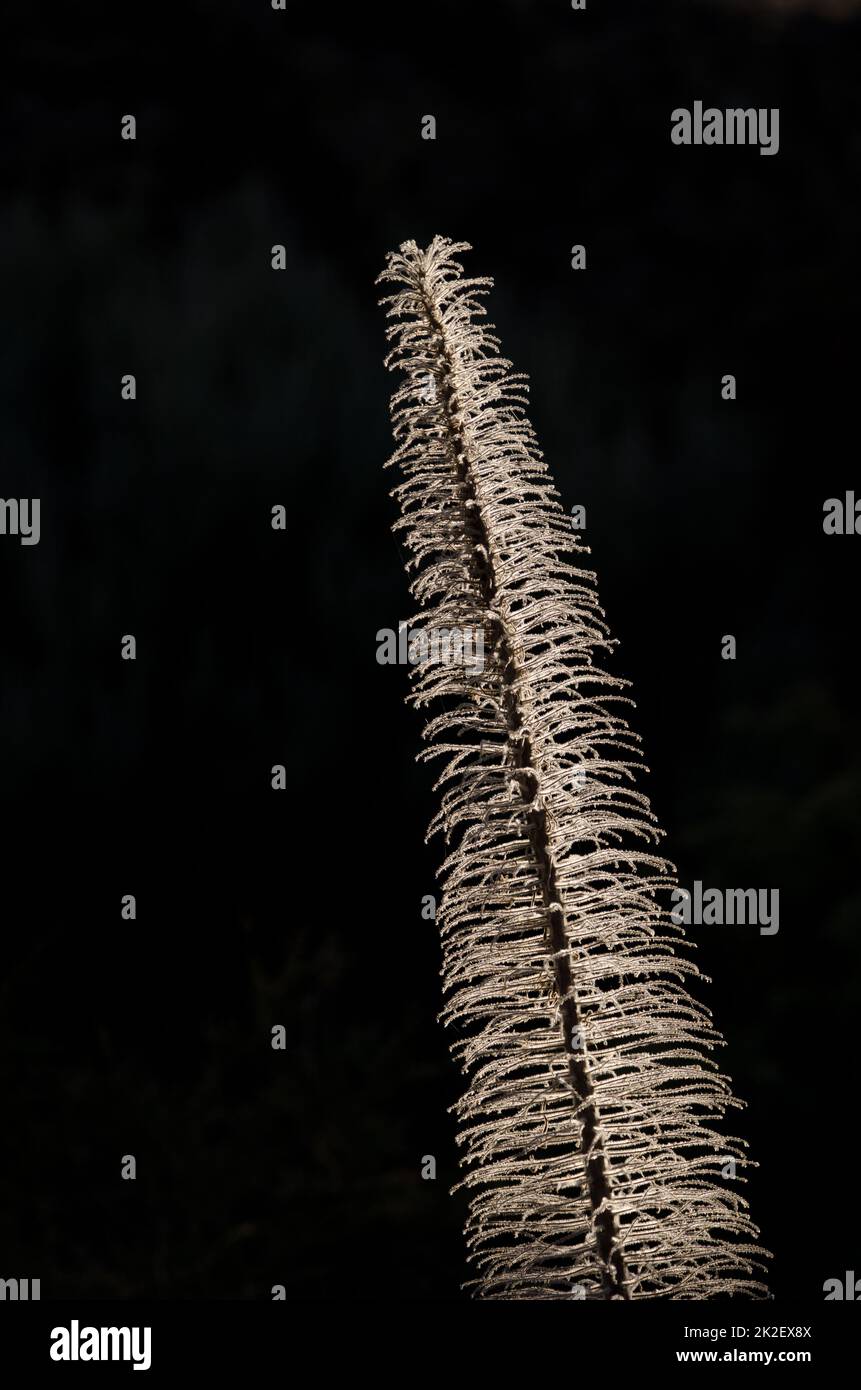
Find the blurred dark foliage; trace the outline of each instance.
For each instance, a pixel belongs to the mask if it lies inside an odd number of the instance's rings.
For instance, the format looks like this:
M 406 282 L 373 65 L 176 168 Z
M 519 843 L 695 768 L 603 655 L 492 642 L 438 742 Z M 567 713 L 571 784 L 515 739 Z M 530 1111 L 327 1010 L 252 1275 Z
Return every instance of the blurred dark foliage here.
M 423 845 L 433 778 L 414 764 L 421 721 L 403 706 L 405 672 L 375 664 L 376 632 L 410 614 L 382 461 L 390 454 L 383 320 L 373 283 L 389 247 L 438 232 L 473 242 L 470 269 L 497 277 L 491 309 L 508 355 L 532 378 L 533 420 L 567 507 L 583 503 L 603 600 L 621 647 L 614 667 L 633 680 L 654 802 L 683 882 L 780 888 L 781 932 L 769 939 L 748 928 L 698 929 L 710 1003 L 729 1043 L 723 1061 L 750 1107 L 738 1122 L 760 1164 L 750 1195 L 774 1264 L 775 1294 L 820 1298 L 823 1280 L 858 1266 L 858 1207 L 838 1196 L 855 1162 L 850 1098 L 859 996 L 858 867 L 861 767 L 855 664 L 859 539 L 822 535 L 822 500 L 861 485 L 855 461 L 859 26 L 802 14 L 773 18 L 722 5 L 621 2 L 575 14 L 565 2 L 403 6 L 186 5 L 161 24 L 144 11 L 70 9 L 57 21 L 15 0 L 2 158 L 2 495 L 42 497 L 41 545 L 0 544 L 0 754 L 3 818 L 0 1092 L 4 1119 L 0 1277 L 41 1277 L 43 1296 L 257 1298 L 284 1282 L 290 1299 L 456 1299 L 465 1276 L 451 1106 L 459 1087 L 437 1022 L 439 948 L 421 915 L 441 849 Z M 780 106 L 781 152 L 671 147 L 668 112 L 699 98 L 714 105 Z M 287 764 L 289 792 L 269 791 L 269 768 Z M 271 505 L 288 507 L 287 536 L 270 531 Z M 137 894 L 138 921 L 120 922 L 120 896 Z M 720 375 L 737 374 L 738 401 L 720 401 Z M 120 141 L 120 115 L 137 115 L 137 142 Z M 119 400 L 124 372 L 137 374 L 137 403 Z M 119 661 L 120 637 L 137 636 L 137 663 Z M 587 244 L 588 271 L 568 268 L 574 242 Z M 288 271 L 270 270 L 270 246 L 287 245 Z M 423 113 L 438 117 L 436 143 L 418 137 Z M 737 635 L 738 661 L 720 660 L 722 634 Z M 124 1153 L 137 1155 L 137 1182 L 119 1180 Z M 421 1181 L 422 1155 L 437 1155 L 439 1180 Z M 269 1048 L 271 1024 L 287 1026 L 287 1051 Z

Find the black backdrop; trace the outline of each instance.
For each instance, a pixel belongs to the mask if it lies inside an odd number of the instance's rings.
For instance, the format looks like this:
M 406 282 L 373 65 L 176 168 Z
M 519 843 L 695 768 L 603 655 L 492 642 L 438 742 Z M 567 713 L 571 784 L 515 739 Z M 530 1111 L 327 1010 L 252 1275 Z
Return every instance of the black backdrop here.
M 3 1117 L 0 1276 L 42 1278 L 42 1297 L 268 1298 L 276 1282 L 294 1299 L 458 1300 L 465 1275 L 451 1105 L 459 1090 L 439 1024 L 438 943 L 419 910 L 440 852 L 422 842 L 433 804 L 431 770 L 414 764 L 421 721 L 403 705 L 405 671 L 376 664 L 376 632 L 411 613 L 382 463 L 390 451 L 383 319 L 373 282 L 390 247 L 437 233 L 471 241 L 470 272 L 497 278 L 491 309 L 507 353 L 532 379 L 532 419 L 566 505 L 583 504 L 603 602 L 620 648 L 613 668 L 633 679 L 653 801 L 683 882 L 780 889 L 781 930 L 697 929 L 727 1067 L 749 1108 L 737 1122 L 760 1165 L 749 1194 L 774 1262 L 774 1293 L 813 1298 L 859 1260 L 853 1098 L 859 989 L 859 717 L 853 678 L 860 539 L 822 534 L 823 499 L 858 488 L 853 328 L 857 321 L 858 25 L 800 12 L 786 21 L 716 4 L 487 4 L 416 6 L 184 5 L 163 22 L 139 8 L 71 9 L 58 22 L 16 0 L 3 146 L 2 496 L 40 496 L 43 538 L 36 548 L 0 537 L 0 779 L 3 817 L 0 1084 Z M 671 146 L 668 113 L 694 102 L 780 108 L 780 152 Z M 272 764 L 287 764 L 288 790 L 269 789 Z M 137 401 L 120 400 L 120 376 L 137 375 Z M 122 894 L 137 895 L 137 921 L 120 921 Z M 738 400 L 719 399 L 723 373 L 737 375 Z M 586 244 L 587 271 L 571 271 L 571 244 Z M 738 660 L 720 660 L 722 634 L 737 636 Z M 137 116 L 137 141 L 119 139 L 123 114 Z M 125 633 L 137 636 L 137 662 L 119 659 Z M 275 503 L 287 507 L 286 535 L 268 524 Z M 288 1028 L 284 1053 L 268 1045 L 274 1022 Z M 120 1180 L 121 1157 L 136 1155 L 137 1181 Z M 270 269 L 272 244 L 286 245 L 287 270 Z M 419 138 L 426 113 L 437 116 L 437 141 Z M 419 1176 L 425 1154 L 437 1156 L 437 1182 Z

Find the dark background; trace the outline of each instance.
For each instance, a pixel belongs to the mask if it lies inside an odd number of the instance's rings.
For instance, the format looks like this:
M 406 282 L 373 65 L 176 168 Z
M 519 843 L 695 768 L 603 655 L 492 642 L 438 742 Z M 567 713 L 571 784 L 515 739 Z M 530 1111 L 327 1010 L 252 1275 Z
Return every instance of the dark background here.
M 0 778 L 2 809 L 0 1024 L 0 1277 L 42 1278 L 42 1297 L 268 1298 L 275 1282 L 293 1299 L 455 1300 L 465 1275 L 451 1105 L 459 1091 L 441 1028 L 436 928 L 419 914 L 441 850 L 422 842 L 434 801 L 403 669 L 376 664 L 376 633 L 412 612 L 392 524 L 384 321 L 373 282 L 390 247 L 439 233 L 473 243 L 468 270 L 497 278 L 490 311 L 507 353 L 532 379 L 532 420 L 567 507 L 583 503 L 603 602 L 620 647 L 613 669 L 632 678 L 652 797 L 682 882 L 780 889 L 780 934 L 767 938 L 748 927 L 695 929 L 729 1071 L 749 1109 L 734 1121 L 760 1164 L 749 1193 L 773 1266 L 776 1297 L 822 1297 L 822 1281 L 861 1267 L 855 1179 L 861 734 L 854 673 L 861 538 L 823 536 L 822 501 L 861 484 L 857 463 L 859 23 L 805 6 L 612 3 L 365 5 L 178 4 L 164 23 L 141 7 L 70 8 L 60 21 L 19 0 L 11 5 L 2 154 L 2 496 L 42 498 L 41 544 L 0 537 Z M 780 152 L 671 146 L 669 111 L 698 99 L 715 106 L 780 107 Z M 288 765 L 289 790 L 269 790 L 272 764 Z M 137 375 L 137 402 L 120 401 L 120 376 Z M 120 921 L 122 894 L 137 894 L 137 922 Z M 738 401 L 720 400 L 723 373 L 737 375 Z M 270 530 L 273 504 L 287 506 L 287 534 Z M 137 662 L 119 660 L 123 634 L 137 636 Z M 583 242 L 589 269 L 570 270 L 570 246 Z M 137 116 L 137 142 L 119 139 L 123 114 Z M 737 636 L 738 660 L 720 660 L 722 634 Z M 272 244 L 286 244 L 287 271 L 270 270 Z M 420 1180 L 424 1154 L 438 1157 L 438 1181 Z M 272 1024 L 287 1026 L 287 1051 L 270 1049 Z M 436 142 L 419 138 L 425 113 L 439 122 Z M 126 1153 L 137 1156 L 137 1181 L 119 1178 Z

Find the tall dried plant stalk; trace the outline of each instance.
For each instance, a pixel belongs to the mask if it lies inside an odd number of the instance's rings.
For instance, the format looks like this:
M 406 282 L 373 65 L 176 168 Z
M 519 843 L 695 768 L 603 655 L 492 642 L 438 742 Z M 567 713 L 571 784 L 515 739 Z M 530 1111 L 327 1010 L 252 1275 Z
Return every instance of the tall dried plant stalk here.
M 726 1294 L 762 1297 L 764 1256 L 746 1204 L 723 1173 L 745 1165 L 745 1145 L 714 1127 L 736 1101 L 710 1053 L 723 1041 L 685 981 L 698 973 L 661 897 L 675 882 L 673 865 L 650 851 L 662 833 L 634 774 L 642 767 L 636 739 L 618 709 L 626 683 L 595 665 L 595 655 L 612 647 L 592 575 L 567 558 L 588 548 L 576 542 L 525 414 L 527 381 L 501 356 L 481 302 L 493 281 L 466 277 L 456 255 L 471 247 L 437 236 L 424 251 L 411 241 L 389 256 L 380 280 L 399 287 L 385 299 L 392 348 L 385 362 L 405 375 L 391 402 L 400 516 L 422 631 L 482 630 L 486 660 L 481 672 L 448 661 L 415 666 L 411 698 L 419 707 L 442 698 L 442 711 L 428 719 L 423 757 L 442 755 L 441 806 L 428 832 L 442 831 L 448 846 L 438 920 L 443 948 L 444 1018 L 466 1086 L 455 1110 L 470 1202 L 466 1233 L 477 1297 L 488 1299 L 705 1299 Z

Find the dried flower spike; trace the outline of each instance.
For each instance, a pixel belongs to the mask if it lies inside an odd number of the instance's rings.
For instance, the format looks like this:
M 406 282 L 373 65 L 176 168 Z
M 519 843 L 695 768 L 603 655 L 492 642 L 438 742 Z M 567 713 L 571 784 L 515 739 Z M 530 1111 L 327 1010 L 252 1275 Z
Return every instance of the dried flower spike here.
M 441 806 L 428 832 L 442 831 L 448 846 L 438 918 L 443 950 L 444 1018 L 466 1085 L 456 1110 L 470 1205 L 466 1233 L 477 1296 L 484 1299 L 706 1299 L 728 1294 L 762 1298 L 765 1251 L 729 1174 L 745 1167 L 745 1145 L 714 1127 L 736 1101 L 710 1054 L 723 1040 L 685 983 L 700 972 L 686 956 L 685 938 L 660 902 L 675 882 L 673 866 L 651 851 L 662 833 L 634 775 L 642 768 L 637 741 L 619 710 L 627 683 L 594 665 L 597 654 L 613 647 L 590 573 L 571 561 L 587 548 L 576 542 L 525 414 L 527 384 L 499 354 L 480 302 L 493 281 L 465 277 L 456 256 L 470 246 L 437 236 L 424 251 L 411 241 L 389 256 L 381 279 L 398 287 L 387 299 L 389 367 L 405 374 L 391 401 L 399 502 L 421 632 L 426 635 L 480 633 L 483 661 L 436 660 L 415 666 L 411 698 L 417 705 L 444 702 L 426 726 L 424 758 L 442 754 Z

